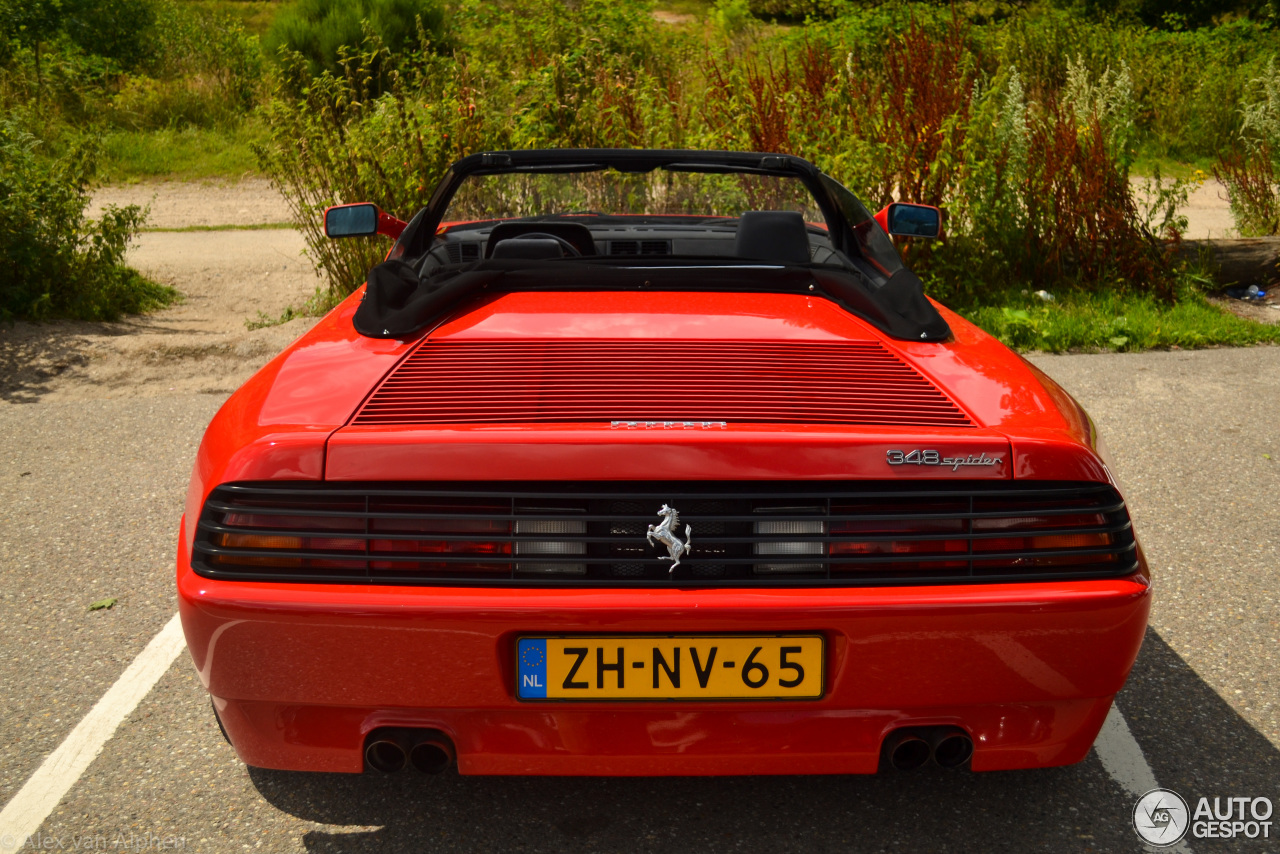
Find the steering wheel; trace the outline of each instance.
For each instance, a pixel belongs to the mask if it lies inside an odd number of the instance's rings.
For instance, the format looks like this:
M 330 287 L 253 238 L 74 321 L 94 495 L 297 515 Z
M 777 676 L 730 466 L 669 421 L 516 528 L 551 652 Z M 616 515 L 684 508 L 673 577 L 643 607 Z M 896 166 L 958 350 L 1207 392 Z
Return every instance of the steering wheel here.
M 554 240 L 560 247 L 565 257 L 582 257 L 582 253 L 574 245 L 564 238 L 551 234 L 543 232 L 528 232 L 504 239 L 511 240 L 540 239 L 547 240 Z

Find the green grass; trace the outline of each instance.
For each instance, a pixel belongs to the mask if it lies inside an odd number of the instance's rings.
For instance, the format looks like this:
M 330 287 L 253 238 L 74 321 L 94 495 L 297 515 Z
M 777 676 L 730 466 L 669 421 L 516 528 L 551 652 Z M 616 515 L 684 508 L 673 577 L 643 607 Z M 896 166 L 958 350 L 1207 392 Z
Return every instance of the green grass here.
M 1185 179 L 1206 176 L 1212 177 L 1216 159 L 1208 157 L 1194 158 L 1190 161 L 1140 153 L 1133 162 L 1130 173 L 1136 177 L 1152 177 L 1157 169 L 1164 179 Z
M 252 143 L 266 140 L 265 128 L 252 117 L 238 127 L 231 129 L 184 128 L 179 130 L 133 131 L 116 130 L 104 136 L 100 178 L 105 183 L 132 183 L 140 180 L 172 177 L 187 180 L 234 177 L 258 173 L 257 162 L 250 147 Z
M 1048 304 L 1036 298 L 1007 300 L 1005 305 L 987 306 L 959 311 L 963 316 L 1018 351 L 1131 351 L 1176 348 L 1188 349 L 1215 346 L 1245 346 L 1264 343 L 1280 343 L 1280 325 L 1268 325 L 1245 319 L 1212 305 L 1198 294 L 1191 294 L 1171 307 L 1145 297 L 1108 294 L 1073 294 Z

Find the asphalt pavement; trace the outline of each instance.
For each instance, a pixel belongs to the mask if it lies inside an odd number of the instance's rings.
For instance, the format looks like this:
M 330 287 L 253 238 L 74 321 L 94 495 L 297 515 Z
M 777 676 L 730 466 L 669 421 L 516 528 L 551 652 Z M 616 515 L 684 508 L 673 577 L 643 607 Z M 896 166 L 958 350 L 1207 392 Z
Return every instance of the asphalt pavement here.
M 1142 851 L 1129 823 L 1134 800 L 1093 755 L 1075 767 L 1008 773 L 927 772 L 879 777 L 604 779 L 313 775 L 246 769 L 220 736 L 189 658 L 183 653 L 44 822 L 38 839 L 55 850 L 102 838 L 120 850 L 155 850 L 168 837 L 188 851 L 434 852 L 691 851 L 915 852 Z M 1280 347 L 1233 350 L 1038 357 L 1034 360 L 1085 403 L 1112 448 L 1156 581 L 1155 603 L 1146 643 L 1118 705 L 1158 782 L 1186 797 L 1280 797 L 1280 592 Z M 224 395 L 185 393 L 136 398 L 0 403 L 0 690 L 0 803 L 7 802 L 174 613 L 173 552 L 183 497 L 198 438 Z M 1280 852 L 1272 839 L 1187 840 L 1191 851 Z M 112 596 L 115 607 L 89 612 L 88 604 Z

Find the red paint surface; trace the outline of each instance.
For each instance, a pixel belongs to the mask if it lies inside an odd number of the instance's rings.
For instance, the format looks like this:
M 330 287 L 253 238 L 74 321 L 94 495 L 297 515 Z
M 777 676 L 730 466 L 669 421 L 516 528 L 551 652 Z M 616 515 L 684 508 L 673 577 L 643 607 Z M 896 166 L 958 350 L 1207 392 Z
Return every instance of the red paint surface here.
M 198 577 L 190 569 L 191 527 L 179 542 L 177 589 L 191 654 L 241 755 L 250 764 L 293 769 L 359 771 L 362 736 L 377 725 L 433 726 L 452 734 L 464 773 L 635 774 L 824 773 L 873 771 L 883 735 L 899 725 L 957 724 L 975 735 L 974 769 L 1034 767 L 1078 761 L 1085 754 L 1138 652 L 1150 604 L 1145 574 L 1122 580 L 989 585 L 803 590 L 562 590 L 368 587 L 215 582 Z M 760 294 L 525 293 L 482 298 L 430 333 L 430 341 L 671 341 L 878 342 L 952 400 L 975 427 L 729 424 L 722 428 L 613 428 L 601 423 L 373 426 L 350 423 L 366 398 L 419 341 L 378 341 L 357 336 L 350 326 L 359 291 L 236 392 L 214 419 L 200 449 L 187 501 L 187 519 L 195 520 L 209 491 L 219 483 L 250 480 L 373 480 L 838 479 L 928 477 L 1112 480 L 1086 416 L 1068 395 L 989 336 L 944 309 L 955 340 L 937 345 L 892 340 L 820 297 Z M 733 631 L 823 631 L 829 652 L 827 695 L 813 703 L 528 706 L 513 699 L 512 639 L 517 632 Z M 915 448 L 1000 457 L 1000 465 L 956 472 L 884 465 L 885 450 Z M 680 378 L 680 364 L 654 364 L 655 395 Z
M 445 340 L 427 340 L 397 366 L 356 414 L 353 425 L 410 425 L 440 423 L 608 423 L 619 420 L 713 420 L 740 423 L 853 424 L 915 426 L 970 426 L 971 422 L 953 401 L 880 343 L 872 341 L 683 341 L 630 339 L 574 340 Z M 672 365 L 675 377 L 654 378 L 656 365 Z
M 882 735 L 895 726 L 952 723 L 968 728 L 978 742 L 974 768 L 1022 767 L 1077 761 L 1091 744 L 1111 696 L 1122 686 L 1143 637 L 1150 591 L 1143 575 L 1121 580 L 863 589 L 622 591 L 371 587 L 237 583 L 206 580 L 187 570 L 179 575 L 180 604 L 189 648 L 207 689 L 247 718 L 224 721 L 246 762 L 267 767 L 359 771 L 363 734 L 380 725 L 440 727 L 454 737 L 464 773 L 649 773 L 747 773 L 733 768 L 759 768 L 749 773 L 853 773 L 874 771 Z M 799 703 L 527 704 L 514 700 L 514 641 L 521 634 L 743 631 L 823 633 L 828 641 L 827 681 L 823 700 Z M 788 729 L 766 735 L 760 722 L 786 719 Z M 604 725 L 607 720 L 631 721 L 625 731 Z M 311 723 L 294 731 L 300 716 Z

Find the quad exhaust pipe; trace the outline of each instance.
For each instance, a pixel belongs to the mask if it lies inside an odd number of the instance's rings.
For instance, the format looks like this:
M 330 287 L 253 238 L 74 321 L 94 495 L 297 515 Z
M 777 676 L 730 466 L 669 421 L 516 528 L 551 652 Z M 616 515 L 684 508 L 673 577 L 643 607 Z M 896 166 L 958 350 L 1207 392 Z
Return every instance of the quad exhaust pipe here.
M 364 754 L 366 763 L 371 769 L 385 773 L 397 773 L 409 766 L 424 774 L 436 774 L 446 770 L 456 762 L 456 753 L 450 738 L 440 731 L 431 729 L 401 728 L 386 727 L 375 730 L 368 735 Z
M 370 742 L 365 752 L 365 759 L 369 766 L 375 770 L 387 773 L 393 773 L 401 771 L 405 767 L 407 759 L 407 753 L 403 744 L 398 739 L 390 738 L 380 738 Z
M 882 747 L 882 765 L 898 771 L 912 771 L 920 768 L 932 760 L 942 768 L 958 768 L 967 764 L 973 755 L 973 741 L 967 732 L 957 727 L 905 727 L 894 730 L 886 738 Z
M 931 748 L 926 740 L 912 730 L 903 728 L 895 731 L 886 739 L 884 750 L 891 766 L 897 771 L 909 771 L 918 769 L 928 762 L 932 754 Z
M 369 734 L 364 754 L 366 763 L 371 769 L 385 773 L 398 773 L 410 766 L 423 774 L 436 774 L 446 770 L 456 762 L 456 753 L 450 738 L 439 730 L 389 727 L 375 730 Z M 894 730 L 885 739 L 882 746 L 882 765 L 897 771 L 912 771 L 921 768 L 931 760 L 942 768 L 958 768 L 967 764 L 973 755 L 973 741 L 967 732 L 957 727 L 942 726 L 938 727 L 905 727 Z
M 444 771 L 454 764 L 455 758 L 453 746 L 446 737 L 422 739 L 411 750 L 409 756 L 409 762 L 417 771 L 428 774 L 436 774 Z
M 929 742 L 932 757 L 937 764 L 944 768 L 957 768 L 966 764 L 973 755 L 973 742 L 971 737 L 964 731 L 958 728 L 937 728 Z

